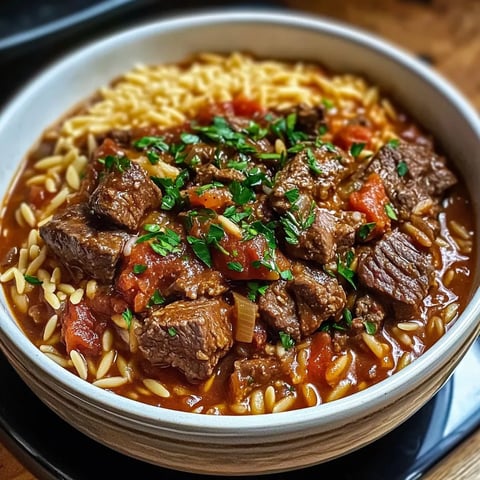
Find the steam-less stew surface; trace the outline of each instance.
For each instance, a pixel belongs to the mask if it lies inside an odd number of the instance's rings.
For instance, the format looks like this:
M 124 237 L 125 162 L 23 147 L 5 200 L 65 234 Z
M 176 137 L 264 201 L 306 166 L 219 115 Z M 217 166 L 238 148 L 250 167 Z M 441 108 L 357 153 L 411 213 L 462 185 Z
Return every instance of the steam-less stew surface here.
M 360 98 L 348 116 L 332 99 L 316 105 L 266 106 L 244 95 L 203 105 L 194 116 L 170 128 L 152 125 L 110 130 L 76 139 L 76 165 L 54 170 L 59 130 L 48 133 L 33 151 L 9 195 L 2 225 L 2 280 L 13 311 L 30 339 L 54 360 L 86 380 L 136 400 L 173 409 L 214 414 L 255 414 L 302 408 L 328 402 L 369 387 L 408 365 L 443 335 L 467 303 L 471 285 L 473 227 L 465 184 L 437 150 L 433 139 L 401 112 L 389 119 L 391 138 L 378 141 L 381 127 L 370 119 Z M 66 197 L 56 206 L 64 181 Z

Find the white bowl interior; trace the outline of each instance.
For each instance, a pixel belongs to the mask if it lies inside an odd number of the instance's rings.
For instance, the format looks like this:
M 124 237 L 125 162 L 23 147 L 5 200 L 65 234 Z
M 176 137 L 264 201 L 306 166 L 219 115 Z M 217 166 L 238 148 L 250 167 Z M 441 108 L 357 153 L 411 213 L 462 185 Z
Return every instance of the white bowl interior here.
M 480 198 L 480 190 L 475 188 L 476 179 L 480 177 L 480 126 L 477 114 L 452 86 L 411 56 L 371 36 L 338 24 L 297 14 L 256 10 L 233 12 L 209 12 L 186 18 L 176 17 L 163 22 L 143 25 L 96 42 L 68 56 L 38 76 L 7 106 L 0 119 L 0 142 L 2 146 L 0 196 L 4 196 L 21 160 L 47 127 L 54 123 L 71 108 L 111 80 L 139 63 L 149 64 L 182 60 L 193 52 L 241 50 L 272 58 L 316 60 L 335 71 L 348 71 L 363 74 L 380 85 L 440 140 L 447 155 L 454 160 L 472 193 L 475 217 L 478 225 Z M 91 386 L 54 364 L 29 343 L 11 319 L 2 294 L 0 343 L 10 356 L 25 365 L 22 355 L 27 355 L 35 369 L 33 376 L 44 379 L 48 376 L 75 399 L 85 395 L 85 405 L 95 404 L 121 416 L 127 411 L 138 420 L 176 433 L 179 425 L 191 434 L 210 432 L 220 442 L 224 435 L 234 437 L 239 441 L 264 436 L 266 425 L 271 434 L 299 432 L 308 425 L 340 424 L 348 418 L 368 415 L 402 394 L 420 385 L 440 366 L 451 360 L 454 353 L 478 328 L 480 297 L 479 292 L 452 330 L 428 352 L 406 369 L 380 384 L 347 398 L 315 408 L 273 415 L 244 418 L 199 416 L 149 407 Z M 475 281 L 478 285 L 479 269 L 477 265 Z

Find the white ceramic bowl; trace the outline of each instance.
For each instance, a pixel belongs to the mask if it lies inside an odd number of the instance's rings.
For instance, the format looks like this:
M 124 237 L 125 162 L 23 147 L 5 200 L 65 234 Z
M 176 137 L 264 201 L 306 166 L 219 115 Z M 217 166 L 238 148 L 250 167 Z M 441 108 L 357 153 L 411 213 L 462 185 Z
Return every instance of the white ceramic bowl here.
M 38 396 L 65 420 L 89 436 L 121 452 L 155 464 L 185 471 L 214 474 L 246 474 L 278 472 L 310 465 L 338 457 L 377 439 L 411 416 L 435 394 L 448 378 L 479 332 L 480 292 L 476 291 L 467 308 L 448 333 L 420 358 L 391 378 L 352 396 L 313 408 L 268 415 L 240 417 L 197 415 L 152 407 L 121 397 L 88 384 L 52 362 L 31 344 L 16 325 L 2 295 L 0 313 L 0 346 L 18 373 Z M 480 176 L 480 122 L 475 112 L 455 89 L 430 69 L 404 52 L 377 38 L 346 26 L 289 12 L 244 11 L 208 12 L 169 19 L 133 28 L 94 42 L 66 57 L 33 80 L 5 109 L 0 120 L 1 169 L 0 196 L 4 196 L 21 160 L 43 131 L 74 105 L 138 62 L 153 63 L 177 61 L 198 50 L 242 50 L 273 58 L 317 60 L 334 70 L 362 73 L 385 89 L 436 136 L 465 179 L 473 197 L 473 214 L 479 224 L 480 191 L 475 184 Z M 474 282 L 478 285 L 478 264 Z

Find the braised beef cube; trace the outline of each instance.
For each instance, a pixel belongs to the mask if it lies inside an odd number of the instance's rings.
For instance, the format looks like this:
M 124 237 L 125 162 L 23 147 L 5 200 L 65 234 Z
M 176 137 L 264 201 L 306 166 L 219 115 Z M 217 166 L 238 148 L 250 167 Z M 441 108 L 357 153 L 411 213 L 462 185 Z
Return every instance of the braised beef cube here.
M 197 184 L 203 185 L 211 183 L 215 181 L 225 184 L 228 184 L 235 180 L 241 182 L 245 180 L 245 175 L 241 172 L 232 168 L 223 168 L 221 169 L 210 163 L 210 164 L 200 166 L 197 170 L 195 179 Z
M 123 228 L 130 230 L 137 229 L 146 212 L 158 206 L 161 200 L 161 191 L 153 182 L 146 171 L 136 163 L 129 161 L 128 165 L 120 169 L 111 167 L 110 171 L 105 171 L 97 187 L 90 198 L 90 207 L 97 216 Z
M 258 299 L 259 313 L 262 319 L 277 332 L 282 331 L 288 334 L 295 340 L 300 340 L 301 336 L 300 325 L 296 312 L 296 306 L 294 301 L 287 290 L 287 281 L 279 280 L 270 284 L 264 294 Z
M 230 382 L 229 384 L 231 396 L 235 402 L 239 402 L 246 398 L 254 389 L 265 387 L 280 374 L 281 370 L 279 361 L 274 357 L 258 357 L 256 358 L 243 358 L 234 362 L 234 370 L 230 377 Z
M 324 201 L 331 197 L 335 188 L 350 172 L 352 161 L 343 151 L 331 145 L 325 145 L 320 147 L 305 149 L 288 162 L 284 168 L 278 172 L 270 197 L 271 204 L 278 213 L 285 213 L 291 208 L 291 204 L 285 195 L 296 188 L 300 194 L 308 196 L 318 202 Z
M 219 271 L 208 269 L 202 269 L 203 270 L 196 273 L 191 273 L 191 270 L 186 268 L 179 272 L 179 276 L 172 284 L 168 290 L 169 293 L 180 294 L 185 297 L 193 300 L 203 296 L 212 297 L 218 296 L 228 291 L 229 287 L 224 277 Z
M 290 217 L 290 224 L 296 222 L 299 227 L 299 234 L 290 239 L 287 237 L 285 245 L 286 252 L 292 257 L 305 260 L 313 261 L 319 264 L 323 264 L 331 262 L 334 258 L 339 247 L 344 248 L 353 244 L 355 239 L 355 229 L 351 224 L 344 221 L 326 209 L 317 207 L 311 203 L 307 207 L 299 206 L 298 200 L 296 204 L 297 210 L 288 212 L 287 221 Z M 306 229 L 301 226 L 310 218 L 314 219 Z
M 375 244 L 368 253 L 360 258 L 357 272 L 359 280 L 362 284 L 374 291 L 384 295 L 395 301 L 412 306 L 419 307 L 427 293 L 433 279 L 434 268 L 431 254 L 423 250 L 419 250 L 412 242 L 409 236 L 396 230 L 386 235 Z
M 67 207 L 58 213 L 47 223 L 40 227 L 40 235 L 48 247 L 71 273 L 75 279 L 86 278 L 93 278 L 105 283 L 111 282 L 115 275 L 117 264 L 122 254 L 123 248 L 128 236 L 124 231 L 102 229 L 96 219 L 92 217 L 86 204 L 74 204 Z
M 377 172 L 383 181 L 386 192 L 401 219 L 408 219 L 413 212 L 434 214 L 438 208 L 438 201 L 443 193 L 457 182 L 455 175 L 447 168 L 445 159 L 435 154 L 429 146 L 410 143 L 401 141 L 398 146 L 385 145 L 381 148 L 368 168 L 366 173 Z
M 169 366 L 179 369 L 185 376 L 191 382 L 204 380 L 211 376 L 219 360 L 226 354 L 233 344 L 232 328 L 229 314 L 231 307 L 219 298 L 188 301 L 178 301 L 152 311 L 146 318 L 144 323 L 136 332 L 139 343 L 139 349 L 147 360 L 154 365 L 163 366 Z
M 303 337 L 310 335 L 318 329 L 324 321 L 338 316 L 344 309 L 346 302 L 346 294 L 336 278 L 327 274 L 323 270 L 306 267 L 304 264 L 296 263 L 292 269 L 293 279 L 288 284 L 288 289 L 295 301 L 297 313 L 299 320 L 301 333 Z

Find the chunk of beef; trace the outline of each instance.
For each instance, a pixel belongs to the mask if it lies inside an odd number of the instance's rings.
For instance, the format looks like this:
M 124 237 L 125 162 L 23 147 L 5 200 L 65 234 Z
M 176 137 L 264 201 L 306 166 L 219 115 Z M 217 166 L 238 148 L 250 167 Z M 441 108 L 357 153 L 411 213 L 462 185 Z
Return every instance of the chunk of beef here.
M 209 184 L 215 181 L 223 183 L 229 183 L 235 180 L 241 182 L 245 179 L 245 175 L 241 172 L 232 168 L 223 168 L 221 169 L 210 163 L 209 164 L 200 166 L 197 170 L 195 180 L 198 185 L 202 185 Z
M 82 203 L 70 205 L 58 213 L 47 223 L 39 227 L 40 235 L 48 247 L 71 273 L 76 280 L 85 277 L 93 278 L 108 284 L 114 277 L 118 261 L 121 257 L 123 248 L 128 236 L 125 232 L 114 230 L 108 230 L 101 228 L 98 221 L 89 214 L 88 206 Z
M 178 301 L 153 311 L 147 316 L 143 325 L 139 327 L 136 332 L 139 344 L 139 349 L 150 363 L 160 366 L 169 366 L 179 369 L 190 382 L 206 379 L 212 375 L 219 360 L 226 354 L 233 344 L 232 326 L 230 320 L 230 313 L 231 307 L 219 298 L 188 301 Z
M 284 213 L 290 209 L 291 204 L 285 196 L 286 192 L 296 189 L 302 194 L 307 196 L 318 202 L 325 201 L 329 198 L 340 181 L 350 173 L 352 161 L 341 149 L 328 145 L 304 150 L 298 154 L 286 164 L 284 168 L 278 172 L 270 197 L 271 204 L 278 213 Z
M 434 268 L 431 254 L 425 251 L 417 249 L 408 236 L 396 230 L 381 238 L 368 253 L 360 258 L 357 273 L 361 283 L 376 292 L 385 295 L 392 300 L 418 308 L 426 295 L 433 279 Z
M 365 330 L 365 321 L 375 326 L 375 331 L 379 331 L 382 327 L 386 314 L 385 308 L 379 301 L 369 294 L 364 294 L 356 299 L 353 308 L 353 315 L 351 327 L 344 331 L 334 330 L 333 335 L 333 348 L 336 353 L 340 353 L 347 346 L 350 340 L 354 344 L 364 344 L 358 339 Z
M 428 213 L 429 208 L 431 215 L 435 214 L 438 208 L 438 200 L 445 191 L 457 182 L 455 175 L 447 168 L 445 159 L 439 156 L 428 146 L 401 141 L 397 147 L 386 145 L 380 149 L 367 169 L 367 173 L 375 172 L 379 174 L 383 181 L 386 193 L 397 211 L 400 218 L 407 219 L 418 210 L 422 213 Z M 398 169 L 403 163 L 406 167 L 406 173 L 400 175 Z
M 130 162 L 127 167 L 119 169 L 113 168 L 104 174 L 97 187 L 90 198 L 90 207 L 97 216 L 123 228 L 130 230 L 137 229 L 146 212 L 158 206 L 162 196 L 161 191 L 153 182 L 146 171 L 134 162 Z
M 290 220 L 290 225 L 300 225 L 298 235 L 293 239 L 287 237 L 287 241 L 285 247 L 287 254 L 298 259 L 313 261 L 319 264 L 323 264 L 333 261 L 338 249 L 344 249 L 349 246 L 353 245 L 355 238 L 355 230 L 350 221 L 345 221 L 337 216 L 327 209 L 316 207 L 314 203 L 306 207 L 300 206 L 302 202 L 296 202 L 297 209 L 288 213 L 286 218 Z M 306 228 L 301 227 L 309 218 L 313 218 L 311 225 Z M 296 243 L 292 242 L 296 239 Z
M 288 334 L 293 338 L 297 340 L 301 338 L 301 334 L 300 325 L 296 310 L 296 306 L 294 301 L 287 289 L 287 282 L 283 280 L 279 280 L 270 284 L 266 291 L 258 300 L 259 312 L 262 319 L 277 331 L 282 331 Z
M 234 370 L 230 377 L 229 387 L 231 396 L 235 402 L 239 402 L 245 398 L 255 389 L 267 386 L 278 376 L 281 371 L 280 364 L 276 357 L 257 357 L 253 358 L 243 358 L 234 362 Z
M 346 303 L 346 296 L 345 292 L 335 277 L 326 274 L 323 270 L 311 268 L 299 263 L 292 268 L 293 280 L 289 281 L 288 288 L 295 300 L 302 336 L 308 336 L 317 330 L 323 322 L 338 315 L 342 311 Z
M 299 262 L 293 266 L 293 279 L 288 281 L 279 280 L 270 284 L 266 292 L 259 300 L 259 313 L 264 321 L 277 332 L 284 331 L 297 341 L 304 337 L 309 335 L 319 328 L 324 321 L 336 316 L 344 308 L 346 301 L 346 295 L 336 278 L 329 276 L 321 270 L 309 268 Z
M 214 297 L 226 292 L 229 288 L 224 277 L 219 271 L 208 269 L 203 270 L 193 274 L 190 269 L 183 269 L 179 276 L 171 285 L 167 291 L 178 294 L 179 294 L 189 299 L 196 299 L 203 296 Z

